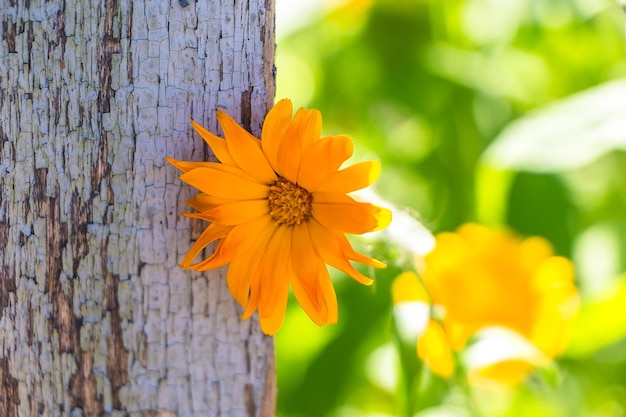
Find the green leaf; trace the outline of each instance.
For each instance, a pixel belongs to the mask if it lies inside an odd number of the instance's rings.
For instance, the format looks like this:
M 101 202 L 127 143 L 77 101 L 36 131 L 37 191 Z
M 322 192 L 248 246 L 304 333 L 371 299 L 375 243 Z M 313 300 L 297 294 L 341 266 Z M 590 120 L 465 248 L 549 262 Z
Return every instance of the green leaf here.
M 586 165 L 614 150 L 626 150 L 626 79 L 618 79 L 584 91 L 534 111 L 510 124 L 484 153 L 483 157 L 488 165 L 508 169 L 541 172 L 558 172 L 576 169 Z

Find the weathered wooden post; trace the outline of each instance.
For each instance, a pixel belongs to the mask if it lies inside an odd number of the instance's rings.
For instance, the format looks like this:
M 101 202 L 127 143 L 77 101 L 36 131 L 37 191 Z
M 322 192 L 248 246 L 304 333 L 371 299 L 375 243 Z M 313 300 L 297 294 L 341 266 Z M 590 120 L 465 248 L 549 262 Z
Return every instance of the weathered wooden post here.
M 241 312 L 227 290 L 222 271 L 199 274 L 181 270 L 177 265 L 202 226 L 178 215 L 192 191 L 177 181 L 178 172 L 164 161 L 165 155 L 194 161 L 210 157 L 203 141 L 191 132 L 191 117 L 216 132 L 215 109 L 221 107 L 258 135 L 264 115 L 274 100 L 274 6 L 272 0 L 133 0 L 5 0 L 0 8 L 0 361 L 0 416 L 273 416 L 274 398 L 273 340 L 263 335 L 256 321 L 240 321 Z

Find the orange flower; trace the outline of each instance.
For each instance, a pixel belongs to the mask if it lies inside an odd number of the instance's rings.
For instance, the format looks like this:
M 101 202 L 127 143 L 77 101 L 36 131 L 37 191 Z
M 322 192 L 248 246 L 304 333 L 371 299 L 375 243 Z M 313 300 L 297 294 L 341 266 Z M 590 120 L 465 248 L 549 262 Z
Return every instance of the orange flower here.
M 280 100 L 268 114 L 263 125 L 261 141 L 254 137 L 223 112 L 216 113 L 226 139 L 219 138 L 192 121 L 193 126 L 210 147 L 220 162 L 184 162 L 168 158 L 169 162 L 183 172 L 180 179 L 201 191 L 187 203 L 199 212 L 187 215 L 211 222 L 183 259 L 181 266 L 201 271 L 216 268 L 230 263 L 227 275 L 228 286 L 233 296 L 246 309 L 242 318 L 247 319 L 258 309 L 262 330 L 267 334 L 274 334 L 283 323 L 290 283 L 297 300 L 309 317 L 318 325 L 335 323 L 338 315 L 336 297 L 326 264 L 341 270 L 359 282 L 367 285 L 373 282 L 352 267 L 351 260 L 379 268 L 385 267 L 384 263 L 355 252 L 346 238 L 345 233 L 360 234 L 384 228 L 390 221 L 390 211 L 373 205 L 355 201 L 347 193 L 369 186 L 379 176 L 380 164 L 373 161 L 359 163 L 340 170 L 340 166 L 352 155 L 353 143 L 347 136 L 321 137 L 321 114 L 316 110 L 299 109 L 292 121 L 292 103 L 288 100 Z M 202 250 L 213 241 L 218 241 L 213 254 L 206 259 L 192 263 Z
M 396 302 L 417 301 L 431 303 L 440 317 L 440 322 L 431 319 L 418 341 L 418 354 L 437 374 L 446 377 L 453 373 L 452 352 L 461 352 L 471 338 L 479 337 L 479 341 L 467 349 L 471 377 L 513 381 L 521 379 L 535 366 L 545 364 L 561 352 L 566 342 L 569 329 L 578 307 L 578 294 L 573 282 L 574 272 L 571 262 L 565 258 L 554 256 L 550 244 L 542 238 L 532 237 L 523 241 L 504 231 L 494 231 L 478 224 L 465 224 L 455 233 L 442 233 L 437 236 L 435 249 L 424 257 L 422 275 L 426 292 L 416 275 L 409 273 L 402 274 L 395 282 L 393 290 Z M 480 348 L 490 352 L 487 357 L 478 355 Z M 501 348 L 506 340 L 509 344 L 504 353 Z

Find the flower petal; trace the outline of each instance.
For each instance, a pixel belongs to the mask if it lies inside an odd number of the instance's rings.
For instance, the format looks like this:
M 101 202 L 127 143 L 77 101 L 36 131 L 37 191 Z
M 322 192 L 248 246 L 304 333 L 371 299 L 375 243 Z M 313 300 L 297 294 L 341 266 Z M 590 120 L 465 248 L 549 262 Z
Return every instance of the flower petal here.
M 209 146 L 219 161 L 224 164 L 233 166 L 237 166 L 229 151 L 225 140 L 215 135 L 207 130 L 203 127 L 192 120 L 190 122 L 193 127 Z
M 570 260 L 557 256 L 551 256 L 538 264 L 533 275 L 534 287 L 543 295 L 536 311 L 537 318 L 530 334 L 531 341 L 549 357 L 554 357 L 563 351 L 568 341 L 574 320 L 580 305 L 578 293 L 574 284 L 574 267 Z
M 227 199 L 240 200 L 247 200 L 268 198 L 269 192 L 269 187 L 249 179 L 249 176 L 238 168 L 218 164 L 211 167 L 196 168 L 180 176 L 181 180 L 193 186 L 206 194 Z
M 321 266 L 319 271 L 320 273 L 318 277 L 318 300 L 322 300 L 325 302 L 327 314 L 326 324 L 335 324 L 338 320 L 338 310 L 337 299 L 333 284 L 327 268 L 325 266 Z
M 268 252 L 267 250 L 273 238 L 276 231 L 279 227 L 275 222 L 271 221 L 269 216 L 267 216 L 267 223 L 265 227 L 259 235 L 260 237 L 259 241 L 252 247 L 263 254 L 258 265 L 249 269 L 249 278 L 250 286 L 249 299 L 242 317 L 243 321 L 249 319 L 258 307 L 262 294 L 262 282 L 264 274 L 264 264 L 266 256 Z M 245 239 L 245 235 L 241 237 Z
M 446 335 L 440 324 L 436 321 L 431 319 L 428 324 L 424 332 L 420 336 L 417 343 L 417 349 L 418 355 L 430 368 L 434 373 L 445 378 L 452 376 L 455 366 L 451 348 Z
M 249 271 L 250 277 L 250 289 L 248 302 L 245 309 L 244 313 L 242 315 L 242 320 L 248 320 L 257 309 L 261 294 L 261 285 L 262 269 L 263 256 L 261 260 L 257 267 Z
M 237 200 L 226 199 L 209 195 L 202 193 L 200 193 L 187 200 L 186 199 L 186 204 L 198 211 L 201 212 L 208 210 L 219 205 L 231 202 Z
M 193 267 L 192 263 L 196 256 L 207 246 L 214 241 L 226 237 L 232 229 L 232 226 L 226 226 L 215 224 L 210 224 L 200 235 L 189 250 L 181 263 L 181 267 L 186 268 L 191 268 Z
M 522 358 L 510 359 L 498 362 L 482 367 L 471 369 L 468 376 L 468 380 L 473 384 L 479 384 L 486 381 L 497 381 L 504 384 L 513 385 L 520 383 L 527 377 L 537 365 Z
M 181 171 L 186 172 L 199 167 L 203 167 L 210 166 L 215 163 L 211 162 L 199 161 L 200 162 L 180 161 L 172 158 L 166 157 L 166 161 Z
M 233 120 L 230 116 L 225 113 L 218 110 L 217 115 L 218 120 L 226 138 L 226 142 L 229 152 L 239 167 L 260 182 L 268 184 L 275 182 L 277 178 L 272 168 L 266 158 L 261 148 L 261 142 Z
M 293 227 L 292 250 L 292 265 L 294 273 L 291 283 L 295 297 L 303 309 L 313 322 L 320 326 L 326 323 L 328 318 L 328 312 L 324 298 L 320 299 L 318 293 L 320 270 L 320 266 L 326 271 L 326 267 L 315 251 L 312 244 L 308 229 L 305 225 L 297 225 Z
M 372 184 L 377 179 L 380 174 L 381 167 L 379 161 L 367 161 L 355 164 L 345 169 L 330 173 L 324 182 L 315 190 L 319 192 L 325 192 L 340 193 L 344 194 L 364 188 Z
M 182 263 L 180 267 L 193 269 L 197 271 L 204 271 L 221 267 L 225 265 L 231 261 L 237 254 L 232 253 L 228 253 L 223 251 L 224 241 L 220 240 L 217 244 L 213 253 L 207 258 L 196 263 L 186 266 Z
M 348 136 L 333 136 L 323 138 L 307 148 L 302 153 L 298 175 L 297 183 L 311 192 L 316 191 L 321 184 L 323 184 L 328 174 L 335 171 L 352 155 L 353 149 L 353 142 Z
M 261 294 L 258 307 L 260 320 L 262 329 L 265 333 L 270 335 L 275 333 L 282 324 L 286 308 L 288 293 L 289 283 L 293 274 L 290 262 L 291 255 L 290 250 L 292 238 L 292 232 L 293 228 L 287 227 L 278 227 L 268 244 L 266 254 L 262 266 L 263 270 L 261 279 Z
M 307 117 L 309 112 L 301 107 L 296 113 L 280 144 L 278 154 L 276 171 L 283 177 L 296 184 L 298 176 L 298 172 L 300 168 L 300 162 L 302 151 L 302 147 L 301 126 Z
M 277 169 L 278 151 L 282 140 L 288 128 L 292 118 L 293 112 L 291 100 L 284 99 L 276 103 L 272 109 L 268 113 L 265 119 L 262 130 L 262 149 L 275 172 Z
M 247 229 L 250 232 L 255 233 L 249 235 L 247 239 L 253 242 L 249 247 L 244 247 L 240 257 L 233 260 L 229 266 L 227 274 L 227 282 L 229 290 L 235 299 L 243 306 L 247 306 L 251 292 L 252 278 L 260 275 L 256 272 L 260 270 L 260 265 L 265 253 L 269 241 L 276 227 L 274 222 L 270 222 L 269 219 L 255 221 L 256 225 Z M 257 294 L 259 289 L 259 285 L 255 285 L 254 293 Z M 256 309 L 258 303 L 254 301 L 252 312 Z M 264 227 L 260 228 L 261 224 Z
M 288 297 L 288 286 L 280 289 L 279 290 L 277 305 L 270 316 L 261 316 L 259 313 L 259 319 L 261 328 L 264 333 L 271 336 L 275 334 L 279 330 L 283 323 L 285 314 Z
M 246 307 L 249 300 L 251 286 L 250 281 L 251 274 L 249 271 L 254 268 L 258 268 L 260 262 L 263 254 L 262 252 L 255 252 L 251 255 L 255 257 L 253 258 L 243 256 L 232 260 L 228 267 L 227 274 L 227 285 L 230 292 L 237 302 L 242 306 Z
M 292 237 L 292 228 L 288 227 L 278 226 L 275 231 L 267 246 L 266 253 L 263 264 L 263 272 L 261 285 L 262 295 L 259 301 L 259 313 L 261 317 L 268 317 L 272 315 L 277 305 L 278 299 L 282 289 L 289 286 L 289 278 L 291 274 L 291 270 L 289 264 L 291 257 L 290 249 Z
M 219 267 L 230 262 L 234 259 L 242 256 L 255 241 L 249 236 L 258 236 L 264 229 L 267 224 L 270 220 L 270 216 L 263 216 L 246 223 L 240 224 L 232 228 L 226 237 L 221 240 L 212 256 L 196 264 L 192 265 L 197 271 L 202 271 Z
M 264 215 L 269 212 L 269 204 L 267 199 L 261 200 L 246 200 L 229 202 L 209 209 L 200 213 L 189 214 L 188 216 L 203 219 L 223 225 L 237 225 L 248 222 Z
M 371 285 L 374 281 L 362 274 L 351 265 L 347 257 L 345 256 L 340 243 L 330 230 L 323 226 L 314 219 L 310 219 L 307 224 L 313 245 L 317 253 L 324 262 L 342 271 L 357 281 L 365 285 Z
M 377 268 L 386 268 L 386 264 L 378 260 L 369 257 L 355 251 L 350 243 L 346 237 L 343 233 L 332 230 L 327 230 L 332 234 L 339 244 L 345 257 L 350 260 L 352 260 L 370 266 Z
M 406 271 L 402 273 L 397 277 L 395 279 L 392 284 L 392 295 L 394 303 L 395 304 L 402 302 L 413 301 L 421 301 L 430 304 L 430 299 L 424 287 L 415 273 Z
M 320 140 L 322 129 L 322 116 L 318 109 L 305 110 L 304 110 L 305 113 L 299 127 L 299 135 L 302 150 L 306 149 L 316 142 Z
M 347 238 L 341 233 L 332 232 L 336 238 L 339 242 L 342 248 L 345 257 L 351 260 L 370 266 L 377 268 L 387 268 L 386 264 L 378 260 L 364 255 L 355 251 L 352 247 Z
M 312 208 L 312 213 L 313 217 L 326 227 L 347 233 L 360 234 L 385 228 L 391 222 L 391 211 L 368 203 L 357 202 L 351 198 L 342 194 L 329 194 L 315 193 Z

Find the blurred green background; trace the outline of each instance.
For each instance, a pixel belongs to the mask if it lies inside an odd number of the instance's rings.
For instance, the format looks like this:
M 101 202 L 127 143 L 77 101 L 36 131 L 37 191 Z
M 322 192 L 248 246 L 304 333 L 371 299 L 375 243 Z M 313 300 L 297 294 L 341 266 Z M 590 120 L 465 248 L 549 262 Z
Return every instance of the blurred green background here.
M 380 159 L 384 170 L 374 188 L 381 197 L 417 216 L 433 233 L 452 230 L 467 221 L 509 226 L 523 235 L 540 235 L 551 241 L 557 253 L 574 260 L 583 304 L 570 345 L 553 371 L 538 373 L 514 390 L 494 391 L 465 387 L 433 377 L 416 362 L 414 346 L 402 346 L 395 335 L 390 288 L 393 278 L 410 266 L 411 255 L 388 235 L 382 240 L 353 240 L 360 250 L 388 263 L 388 270 L 366 271 L 377 280 L 373 287 L 363 287 L 338 273 L 334 275 L 340 310 L 339 324 L 317 329 L 292 299 L 283 329 L 277 334 L 278 410 L 279 417 L 370 416 L 626 416 L 626 102 L 625 17 L 620 3 L 610 0 L 278 0 L 277 98 L 290 97 L 296 107 L 319 108 L 323 114 L 325 134 L 349 134 L 355 141 L 355 160 Z

